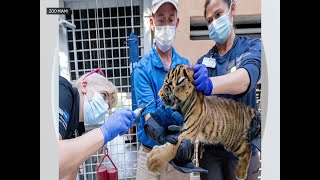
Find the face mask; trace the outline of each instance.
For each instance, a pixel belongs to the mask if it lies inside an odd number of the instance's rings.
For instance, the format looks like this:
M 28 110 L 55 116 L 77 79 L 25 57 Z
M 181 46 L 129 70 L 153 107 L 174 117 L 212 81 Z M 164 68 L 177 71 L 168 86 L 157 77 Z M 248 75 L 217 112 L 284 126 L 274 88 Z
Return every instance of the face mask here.
M 172 44 L 175 36 L 176 30 L 176 26 L 156 26 L 155 29 L 155 35 L 156 39 L 155 42 L 158 47 L 161 51 L 165 53 L 166 52 L 172 47 Z
M 109 108 L 108 104 L 104 101 L 103 97 L 93 89 L 91 85 L 89 85 L 94 92 L 94 94 L 91 100 L 88 100 L 85 94 L 84 107 L 84 123 L 90 125 L 95 125 L 97 124 L 104 119 L 107 113 Z
M 220 44 L 223 44 L 227 39 L 231 31 L 231 23 L 229 17 L 230 12 L 232 3 L 231 2 L 230 7 L 228 13 L 225 14 L 219 18 L 215 20 L 210 24 L 209 29 L 210 34 L 209 35 L 210 39 L 211 39 Z

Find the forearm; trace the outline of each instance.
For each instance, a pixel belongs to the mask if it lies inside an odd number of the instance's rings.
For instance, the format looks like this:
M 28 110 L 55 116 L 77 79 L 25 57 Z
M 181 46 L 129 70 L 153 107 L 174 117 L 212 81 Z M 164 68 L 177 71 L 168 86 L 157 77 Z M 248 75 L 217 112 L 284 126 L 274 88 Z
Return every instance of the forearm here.
M 61 178 L 68 174 L 69 173 L 76 170 L 80 165 L 100 148 L 103 146 L 104 140 L 103 134 L 99 128 L 97 128 L 79 137 L 73 139 L 65 140 L 60 140 L 59 143 L 59 177 Z
M 213 77 L 210 78 L 213 83 L 213 89 L 212 94 L 231 94 L 233 95 L 240 94 L 246 91 L 249 86 L 250 82 L 250 78 L 248 73 L 246 69 L 242 68 L 239 69 L 231 73 L 225 75 Z
M 145 114 L 144 116 L 146 122 L 151 116 L 149 112 L 148 114 Z
M 63 180 L 75 180 L 77 176 L 77 168 L 76 170 L 72 172 L 65 176 L 64 176 Z

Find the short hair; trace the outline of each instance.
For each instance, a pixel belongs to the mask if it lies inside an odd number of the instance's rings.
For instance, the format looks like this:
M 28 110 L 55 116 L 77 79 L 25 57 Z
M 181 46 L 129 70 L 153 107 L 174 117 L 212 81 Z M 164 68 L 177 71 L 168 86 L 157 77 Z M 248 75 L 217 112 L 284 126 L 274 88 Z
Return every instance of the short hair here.
M 210 4 L 211 0 L 206 0 L 206 1 L 204 5 L 204 16 L 206 19 L 206 10 L 208 5 Z M 234 1 L 234 0 L 223 0 L 228 6 L 229 8 L 232 1 L 233 3 Z
M 107 100 L 110 106 L 110 109 L 116 106 L 117 102 L 117 94 L 118 92 L 116 86 L 105 77 L 97 73 L 94 73 L 89 76 L 86 77 L 87 82 L 93 85 L 97 85 L 105 87 L 107 87 L 107 92 L 111 98 Z M 83 75 L 78 79 L 77 79 L 74 85 L 74 87 L 76 87 L 78 89 L 82 87 L 82 85 L 81 85 L 84 78 L 88 73 Z

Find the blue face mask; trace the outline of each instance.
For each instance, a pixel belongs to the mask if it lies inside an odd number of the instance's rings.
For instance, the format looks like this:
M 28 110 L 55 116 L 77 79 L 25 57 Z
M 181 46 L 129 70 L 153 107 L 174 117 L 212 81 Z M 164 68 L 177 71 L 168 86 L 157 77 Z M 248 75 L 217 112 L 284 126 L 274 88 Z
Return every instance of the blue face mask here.
M 104 119 L 108 111 L 109 107 L 107 103 L 106 103 L 101 95 L 93 89 L 91 85 L 89 85 L 94 92 L 94 94 L 90 101 L 87 98 L 85 94 L 84 107 L 84 123 L 90 125 L 96 125 Z
M 232 3 L 231 2 L 230 7 L 228 13 L 225 14 L 212 22 L 209 27 L 209 37 L 217 43 L 222 44 L 226 41 L 231 31 L 231 23 L 229 17 L 230 12 Z

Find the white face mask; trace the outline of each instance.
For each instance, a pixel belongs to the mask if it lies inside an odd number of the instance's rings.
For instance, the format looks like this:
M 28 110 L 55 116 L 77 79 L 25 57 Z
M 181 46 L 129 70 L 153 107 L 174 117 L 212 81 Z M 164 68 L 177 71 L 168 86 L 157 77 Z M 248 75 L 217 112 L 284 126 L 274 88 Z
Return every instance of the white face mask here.
M 105 117 L 108 111 L 109 107 L 107 103 L 106 103 L 101 95 L 93 89 L 91 85 L 89 85 L 94 92 L 94 93 L 93 97 L 89 101 L 85 94 L 84 107 L 84 123 L 90 125 L 95 125 L 102 121 Z
M 176 30 L 176 26 L 172 26 L 168 25 L 166 26 L 155 26 L 155 35 L 156 39 L 155 42 L 158 47 L 161 51 L 165 53 L 166 52 L 172 47 L 172 44 L 175 36 Z

